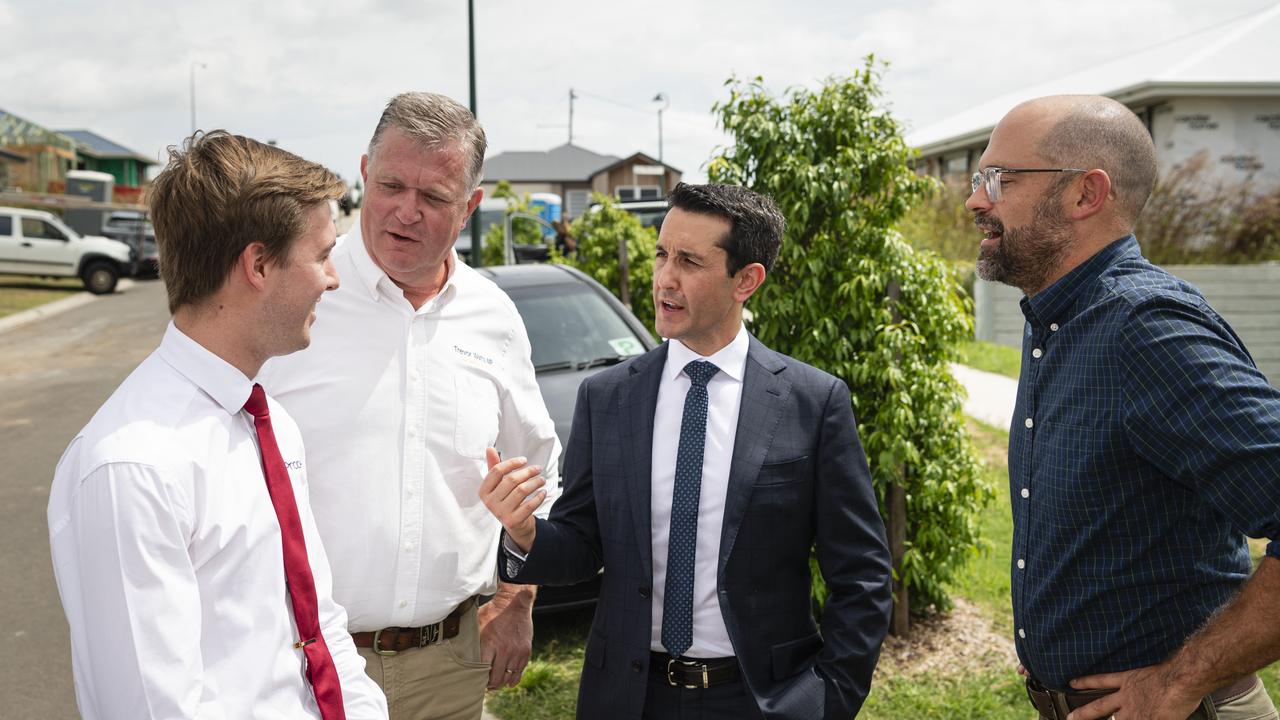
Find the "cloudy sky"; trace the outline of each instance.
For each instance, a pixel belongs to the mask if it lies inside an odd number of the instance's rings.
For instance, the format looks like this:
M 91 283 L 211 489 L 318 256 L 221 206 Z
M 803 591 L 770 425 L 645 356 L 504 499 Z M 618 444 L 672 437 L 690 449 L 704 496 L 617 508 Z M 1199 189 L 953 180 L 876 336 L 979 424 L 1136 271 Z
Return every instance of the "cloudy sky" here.
M 650 100 L 661 91 L 671 100 L 664 116 L 665 159 L 695 181 L 704 178 L 703 164 L 723 139 L 709 111 L 714 101 L 726 99 L 725 79 L 760 75 L 774 91 L 850 73 L 869 52 L 891 63 L 884 80 L 888 104 L 907 128 L 922 128 L 975 103 L 1274 5 L 1276 0 L 987 0 L 822 1 L 706 0 L 630 2 L 476 0 L 478 113 L 490 139 L 490 151 L 547 149 L 566 141 L 570 87 L 581 95 L 575 107 L 574 143 L 606 154 L 658 153 L 657 105 Z M 217 3 L 176 0 L 0 0 L 0 108 L 52 129 L 90 129 L 151 157 L 190 134 L 193 62 L 198 125 L 276 141 L 284 148 L 324 163 L 350 180 L 358 174 L 359 157 L 387 98 L 408 88 L 438 91 L 468 102 L 466 0 L 221 0 Z

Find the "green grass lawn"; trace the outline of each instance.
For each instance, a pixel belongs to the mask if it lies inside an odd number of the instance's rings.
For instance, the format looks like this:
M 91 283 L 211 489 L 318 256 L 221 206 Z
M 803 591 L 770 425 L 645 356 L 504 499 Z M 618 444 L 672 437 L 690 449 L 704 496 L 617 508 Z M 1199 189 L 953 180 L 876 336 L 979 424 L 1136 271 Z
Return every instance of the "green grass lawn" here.
M 48 279 L 25 276 L 0 274 L 0 317 L 4 317 L 83 291 L 83 284 L 78 278 Z
M 970 367 L 1007 376 L 1015 379 L 1019 377 L 1021 357 L 1020 350 L 987 342 L 975 340 L 971 340 L 961 345 L 959 362 Z

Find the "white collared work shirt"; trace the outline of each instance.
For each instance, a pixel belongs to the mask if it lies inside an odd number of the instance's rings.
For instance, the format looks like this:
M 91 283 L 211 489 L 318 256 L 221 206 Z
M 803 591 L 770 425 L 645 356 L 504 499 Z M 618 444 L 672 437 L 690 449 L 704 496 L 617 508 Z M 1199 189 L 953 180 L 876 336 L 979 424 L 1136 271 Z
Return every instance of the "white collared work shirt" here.
M 414 627 L 440 621 L 467 597 L 496 591 L 496 555 L 501 526 L 479 499 L 479 487 L 487 470 L 485 448 L 495 445 L 504 458 L 525 456 L 547 476 L 547 498 L 537 513 L 543 518 L 560 492 L 558 466 L 560 444 L 536 383 L 525 327 L 513 303 L 497 286 L 451 256 L 444 288 L 416 310 L 370 257 L 356 225 L 331 256 L 342 284 L 320 302 L 309 349 L 270 361 L 258 376 L 265 388 L 295 416 L 306 440 L 313 509 L 333 567 L 335 598 L 348 609 L 350 632 L 374 631 L 389 626 Z
M 241 372 L 170 325 L 159 347 L 128 377 L 69 446 L 56 468 L 47 511 L 55 577 L 69 625 L 77 703 L 84 718 L 198 717 L 227 719 L 320 717 L 309 682 L 286 587 L 280 528 L 265 481 L 252 417 L 242 410 L 253 385 Z M 387 718 L 385 697 L 369 678 L 345 628 L 346 614 L 332 599 L 328 562 L 307 501 L 307 473 L 298 429 L 282 407 L 269 403 L 275 437 L 291 478 L 314 580 L 321 630 L 338 671 L 347 718 Z

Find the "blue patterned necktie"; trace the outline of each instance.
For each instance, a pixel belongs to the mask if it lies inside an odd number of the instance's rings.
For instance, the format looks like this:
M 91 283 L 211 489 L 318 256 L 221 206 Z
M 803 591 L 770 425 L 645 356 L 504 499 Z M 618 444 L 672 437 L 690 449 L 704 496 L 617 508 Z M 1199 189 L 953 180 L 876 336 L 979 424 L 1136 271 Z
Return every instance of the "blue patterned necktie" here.
M 680 657 L 692 644 L 692 608 L 698 513 L 708 412 L 707 382 L 720 370 L 713 363 L 697 360 L 687 364 L 683 371 L 692 381 L 685 399 L 676 462 L 664 595 L 664 604 L 661 640 L 669 655 Z

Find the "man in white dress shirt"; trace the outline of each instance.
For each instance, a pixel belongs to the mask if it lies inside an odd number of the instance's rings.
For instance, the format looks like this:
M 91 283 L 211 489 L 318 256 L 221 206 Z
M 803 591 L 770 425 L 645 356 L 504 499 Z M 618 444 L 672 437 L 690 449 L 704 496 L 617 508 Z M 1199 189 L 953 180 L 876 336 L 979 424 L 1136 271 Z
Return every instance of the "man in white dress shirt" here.
M 151 205 L 172 318 L 159 348 L 128 377 L 68 447 L 56 469 L 47 513 L 55 575 L 69 625 L 78 706 L 84 718 L 386 718 L 385 698 L 365 674 L 346 629 L 346 613 L 333 601 L 327 559 L 307 502 L 307 470 L 298 429 L 283 408 L 266 399 L 251 380 L 267 358 L 305 348 L 319 299 L 339 284 L 329 256 L 336 240 L 326 204 L 345 190 L 339 178 L 319 165 L 244 137 L 217 131 L 193 136 L 183 150 L 170 149 L 170 163 L 152 185 Z
M 309 350 L 268 363 L 259 380 L 297 418 L 307 442 L 313 507 L 333 565 L 335 598 L 349 611 L 349 627 L 368 670 L 386 692 L 393 719 L 472 720 L 480 716 L 485 688 L 516 684 L 531 652 L 533 587 L 497 583 L 493 561 L 501 528 L 477 498 L 488 446 L 529 459 L 545 469 L 554 498 L 560 447 L 536 383 L 525 327 L 505 293 L 458 260 L 452 247 L 464 223 L 481 201 L 480 176 L 486 143 L 483 130 L 467 109 L 445 96 L 407 92 L 389 101 L 360 165 L 366 189 L 359 224 L 340 242 L 333 259 L 343 286 L 327 298 Z M 492 594 L 493 600 L 477 609 L 476 596 Z

